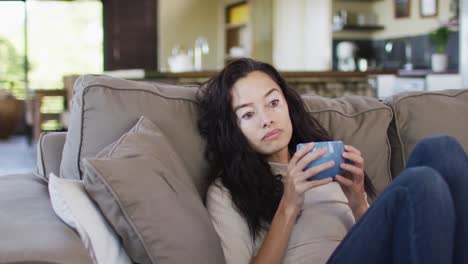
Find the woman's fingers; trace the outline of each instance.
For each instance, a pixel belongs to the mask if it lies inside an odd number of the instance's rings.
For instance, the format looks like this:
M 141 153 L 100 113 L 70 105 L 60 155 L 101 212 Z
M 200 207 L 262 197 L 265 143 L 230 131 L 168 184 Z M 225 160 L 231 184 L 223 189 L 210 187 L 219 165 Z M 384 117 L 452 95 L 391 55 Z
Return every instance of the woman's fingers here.
M 311 142 L 311 143 L 306 144 L 306 146 L 305 146 L 299 150 L 295 152 L 290 161 L 289 164 L 293 166 L 296 165 L 299 160 L 307 153 L 311 150 L 312 150 L 315 144 L 316 143 Z
M 330 177 L 328 177 L 323 179 L 312 181 L 308 181 L 300 185 L 299 189 L 302 193 L 313 188 L 323 185 L 327 184 L 333 181 L 334 180 Z
M 294 185 L 297 193 L 303 193 L 308 190 L 318 186 L 329 183 L 334 180 L 330 177 L 324 179 L 318 180 L 307 181 L 307 179 L 312 178 L 316 175 L 334 166 L 334 161 L 326 162 L 303 171 L 306 166 L 311 162 L 317 159 L 328 151 L 325 147 L 313 152 L 309 152 L 313 149 L 315 143 L 310 143 L 295 153 L 291 159 L 288 169 L 289 173 L 288 174 L 293 177 L 289 178 L 290 184 Z M 363 174 L 364 161 L 360 151 L 354 147 L 349 145 L 345 145 L 345 151 L 342 156 L 353 163 L 349 164 L 344 163 L 340 165 L 341 168 L 353 176 L 352 180 L 340 175 L 336 175 L 336 180 L 344 186 L 352 186 L 356 182 L 362 180 L 364 173 Z
M 301 174 L 298 180 L 303 181 L 308 179 L 309 178 L 313 177 L 321 172 L 326 170 L 334 166 L 335 162 L 334 161 L 330 161 L 318 165 L 308 169 Z
M 361 156 L 361 152 L 356 148 L 350 145 L 344 145 L 345 150 L 351 152 L 355 153 Z
M 306 166 L 311 162 L 319 158 L 319 157 L 324 155 L 328 150 L 325 148 L 321 148 L 313 152 L 307 154 L 296 164 L 295 169 L 299 171 L 299 172 L 303 171 Z
M 343 154 L 342 154 L 344 158 L 349 160 L 355 163 L 355 164 L 359 164 L 360 166 L 364 167 L 364 159 L 359 155 L 355 153 L 351 152 L 343 152 Z
M 343 185 L 349 187 L 351 187 L 353 185 L 353 181 L 350 180 L 340 175 L 336 175 L 335 177 L 336 181 L 337 181 Z
M 340 166 L 342 169 L 349 172 L 353 175 L 358 175 L 359 177 L 363 177 L 363 171 L 362 169 L 350 164 L 342 163 Z

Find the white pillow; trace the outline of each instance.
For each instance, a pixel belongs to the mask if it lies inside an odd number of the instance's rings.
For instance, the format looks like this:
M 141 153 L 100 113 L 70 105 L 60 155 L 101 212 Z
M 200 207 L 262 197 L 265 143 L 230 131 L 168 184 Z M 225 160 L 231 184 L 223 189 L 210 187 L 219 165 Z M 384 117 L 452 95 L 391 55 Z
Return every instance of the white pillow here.
M 88 196 L 84 188 L 82 181 L 60 178 L 51 173 L 49 177 L 49 182 L 48 186 L 52 205 L 55 212 L 63 221 L 77 232 L 93 260 L 95 264 L 113 263 L 120 264 L 132 263 L 122 246 L 119 238 L 92 200 Z

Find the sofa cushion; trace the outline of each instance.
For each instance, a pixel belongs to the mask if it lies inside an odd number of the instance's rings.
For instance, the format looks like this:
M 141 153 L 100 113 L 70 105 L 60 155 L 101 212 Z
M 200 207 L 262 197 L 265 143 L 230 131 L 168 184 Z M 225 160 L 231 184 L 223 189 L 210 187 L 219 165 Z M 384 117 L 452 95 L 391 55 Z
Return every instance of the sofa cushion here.
M 195 97 L 197 88 L 157 83 L 150 83 L 139 81 L 132 81 L 104 76 L 83 75 L 75 83 L 73 100 L 68 131 L 63 153 L 63 157 L 60 169 L 61 177 L 78 179 L 82 178 L 83 166 L 82 162 L 83 158 L 93 157 L 102 149 L 116 140 L 133 126 L 140 116 L 146 116 L 156 124 L 166 136 L 169 142 L 180 156 L 185 166 L 191 173 L 191 178 L 201 194 L 204 193 L 202 179 L 208 168 L 203 154 L 204 142 L 198 132 L 196 121 L 196 108 Z
M 132 129 L 113 144 L 97 154 L 98 158 L 92 159 L 86 159 L 84 164 L 85 170 L 84 176 L 85 188 L 122 239 L 126 250 L 134 262 L 141 263 L 224 263 L 224 258 L 219 240 L 196 188 L 190 178 L 190 174 L 182 161 L 175 152 L 160 129 L 149 120 L 143 116 Z
M 95 204 L 86 193 L 83 182 L 79 180 L 66 179 L 57 177 L 53 172 L 49 176 L 49 182 L 48 186 L 52 205 L 55 212 L 63 221 L 77 232 L 93 260 L 93 264 L 104 264 L 108 263 L 123 264 L 128 264 L 132 263 L 122 246 L 119 238 Z
M 465 151 L 468 151 L 468 122 L 466 122 L 468 114 L 468 89 L 454 89 L 435 92 L 408 92 L 399 94 L 385 99 L 385 103 L 393 109 L 394 115 L 394 119 L 389 129 L 388 133 L 392 148 L 392 174 L 394 178 L 401 172 L 406 165 L 407 160 L 416 143 L 421 139 L 425 137 L 440 134 L 446 134 L 455 137 L 464 147 Z
M 390 108 L 377 99 L 371 97 L 353 96 L 349 96 L 333 99 L 311 95 L 303 95 L 302 97 L 309 113 L 318 120 L 321 125 L 330 132 L 333 139 L 338 140 L 342 140 L 345 144 L 349 144 L 354 146 L 360 150 L 365 161 L 365 170 L 368 174 L 376 188 L 378 195 L 391 182 L 390 161 L 391 150 L 387 135 L 387 130 L 392 118 L 392 113 Z
M 43 180 L 32 174 L 0 176 L 0 232 L 1 236 L 0 243 L 0 263 L 74 263 L 78 264 L 85 263 L 93 263 L 77 234 L 59 219 L 54 212 L 51 205 L 47 189 L 47 183 Z

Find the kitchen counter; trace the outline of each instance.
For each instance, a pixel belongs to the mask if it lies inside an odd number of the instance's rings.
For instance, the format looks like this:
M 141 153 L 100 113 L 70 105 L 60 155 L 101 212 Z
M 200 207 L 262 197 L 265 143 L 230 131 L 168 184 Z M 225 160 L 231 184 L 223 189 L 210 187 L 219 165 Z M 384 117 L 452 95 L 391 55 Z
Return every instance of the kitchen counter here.
M 379 75 L 395 75 L 399 72 L 396 70 L 377 70 L 379 71 L 353 72 L 323 71 L 285 71 L 279 72 L 290 86 L 296 89 L 301 94 L 315 94 L 328 97 L 339 97 L 345 95 L 359 95 L 376 96 L 376 90 L 372 83 L 376 82 L 369 81 Z M 144 80 L 149 81 L 169 83 L 183 85 L 202 84 L 217 74 L 218 71 L 184 72 L 175 73 L 171 72 L 145 71 L 145 76 Z
M 331 71 L 281 71 L 280 74 L 285 78 L 327 78 L 325 79 L 334 78 L 364 78 L 379 75 L 395 75 L 398 77 L 414 77 L 416 78 L 421 77 L 423 78 L 428 75 L 433 74 L 457 74 L 458 70 L 450 70 L 443 72 L 434 72 L 428 69 L 404 70 L 374 70 L 362 72 L 358 71 L 349 72 Z M 210 70 L 206 71 L 178 72 L 163 72 L 151 70 L 147 70 L 133 77 L 130 75 L 121 76 L 122 78 L 126 78 L 138 80 L 138 79 L 153 80 L 176 80 L 181 79 L 206 80 L 216 75 L 219 71 Z M 113 73 L 122 72 L 120 71 L 110 71 L 105 74 L 114 75 Z M 115 77 L 119 77 L 117 73 Z
M 345 95 L 361 95 L 379 97 L 388 89 L 390 94 L 394 93 L 393 89 L 396 79 L 400 82 L 415 79 L 425 80 L 429 76 L 435 77 L 457 74 L 457 71 L 448 71 L 440 73 L 435 73 L 430 70 L 371 70 L 373 71 L 357 72 L 319 71 L 285 71 L 279 72 L 290 86 L 294 88 L 301 94 L 315 94 L 328 97 L 337 97 Z M 140 70 L 138 74 L 134 74 L 130 71 L 114 71 L 104 73 L 116 77 L 153 82 L 159 82 L 184 85 L 202 84 L 220 72 L 218 71 L 179 72 L 177 73 L 171 72 L 147 71 Z M 445 78 L 443 83 L 450 83 L 450 87 L 456 87 L 453 83 L 458 82 L 458 78 L 454 80 Z M 438 83 L 434 86 L 444 86 Z M 405 85 L 397 85 L 402 87 Z M 412 80 L 414 82 L 419 80 Z
M 379 70 L 375 71 L 369 71 L 361 72 L 357 71 L 353 72 L 326 71 L 283 71 L 279 73 L 285 78 L 299 78 L 303 77 L 322 78 L 339 78 L 362 77 L 366 77 L 374 75 L 387 74 L 396 74 L 399 72 L 396 70 Z M 216 75 L 220 71 L 211 71 L 189 72 L 181 72 L 177 73 L 171 72 L 145 71 L 145 79 L 168 79 L 191 78 L 210 78 Z
M 449 70 L 442 72 L 433 72 L 432 70 L 426 69 L 420 69 L 416 70 L 399 70 L 398 72 L 398 76 L 401 77 L 406 77 L 423 78 L 431 74 L 458 74 L 458 71 L 456 70 Z

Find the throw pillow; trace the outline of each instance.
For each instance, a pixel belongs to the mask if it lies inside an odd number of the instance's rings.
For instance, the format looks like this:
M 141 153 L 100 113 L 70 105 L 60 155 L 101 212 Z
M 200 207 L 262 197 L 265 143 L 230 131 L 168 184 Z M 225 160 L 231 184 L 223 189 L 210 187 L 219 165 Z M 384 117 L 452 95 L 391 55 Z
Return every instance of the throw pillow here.
M 85 247 L 93 260 L 94 264 L 103 264 L 107 263 L 126 264 L 131 262 L 128 256 L 122 246 L 117 235 L 93 202 L 88 196 L 84 188 L 82 181 L 59 178 L 55 174 L 51 173 L 49 177 L 49 184 L 48 186 L 52 205 L 55 212 L 63 221 L 78 233 Z
M 212 225 L 208 214 L 187 169 L 158 127 L 147 118 L 141 117 L 137 124 L 127 133 L 118 140 L 98 153 L 97 158 L 84 160 L 84 176 L 85 188 L 101 209 L 103 213 L 123 240 L 124 247 L 134 262 L 141 263 L 211 263 L 216 264 L 225 262 L 219 239 Z
M 146 116 L 160 128 L 166 135 L 166 139 L 184 162 L 184 166 L 190 171 L 192 181 L 197 187 L 200 196 L 204 196 L 206 192 L 205 179 L 208 169 L 208 165 L 202 152 L 205 147 L 205 143 L 199 134 L 196 120 L 197 112 L 196 94 L 199 87 L 166 84 L 162 83 L 127 80 L 107 76 L 85 75 L 77 79 L 74 85 L 74 92 L 68 130 L 60 166 L 60 176 L 81 180 L 84 172 L 83 163 L 84 158 L 94 158 L 99 151 L 117 140 L 133 126 L 140 116 Z

